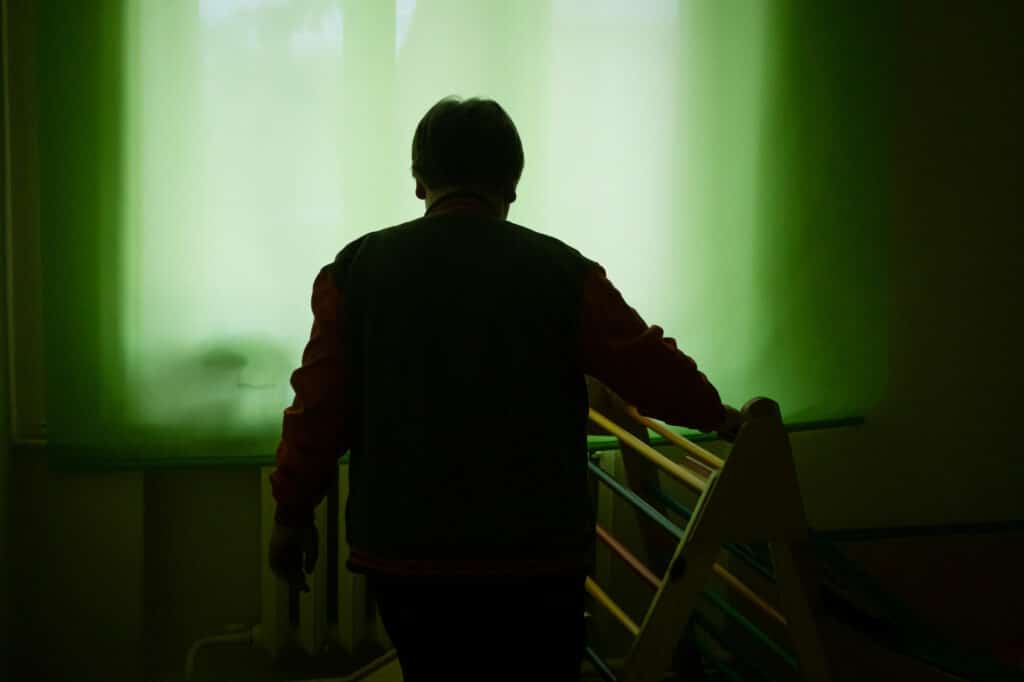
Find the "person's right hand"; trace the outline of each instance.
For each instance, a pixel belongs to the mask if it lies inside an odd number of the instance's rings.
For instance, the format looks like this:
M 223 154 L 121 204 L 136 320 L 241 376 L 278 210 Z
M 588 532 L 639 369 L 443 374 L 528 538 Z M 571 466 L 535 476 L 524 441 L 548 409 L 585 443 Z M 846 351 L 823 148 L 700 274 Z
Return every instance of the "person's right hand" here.
M 305 528 L 294 528 L 275 523 L 270 542 L 268 561 L 274 574 L 293 588 L 306 592 L 310 591 L 304 576 L 313 572 L 319 553 L 317 528 L 313 524 Z
M 729 405 L 724 405 L 726 416 L 715 430 L 719 438 L 732 443 L 735 439 L 743 423 L 743 416 L 741 411 Z

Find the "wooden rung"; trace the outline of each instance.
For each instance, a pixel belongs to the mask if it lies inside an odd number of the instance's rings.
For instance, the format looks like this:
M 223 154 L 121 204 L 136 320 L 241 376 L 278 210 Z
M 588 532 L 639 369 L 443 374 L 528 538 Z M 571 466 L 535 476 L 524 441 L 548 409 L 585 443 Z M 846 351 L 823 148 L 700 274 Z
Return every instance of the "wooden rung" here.
M 660 587 L 661 581 L 633 554 L 606 531 L 599 523 L 596 527 L 596 535 L 639 576 L 649 585 L 656 590 Z
M 629 405 L 625 409 L 628 415 L 643 425 L 653 430 L 668 441 L 686 451 L 707 466 L 717 470 L 722 468 L 724 460 L 673 431 L 663 424 L 641 414 L 635 406 Z
M 719 563 L 714 563 L 713 572 L 719 577 L 731 588 L 757 608 L 765 615 L 784 626 L 788 625 L 785 617 L 775 608 L 748 586 Z M 652 588 L 656 590 L 660 588 L 661 582 L 640 560 L 598 524 L 596 528 L 596 535 L 640 577 Z
M 681 482 L 691 487 L 694 491 L 701 493 L 705 490 L 706 482 L 690 471 L 676 463 L 650 446 L 640 440 L 635 436 L 591 408 L 589 412 L 590 418 L 596 423 L 638 453 Z
M 634 637 L 639 635 L 640 628 L 588 575 L 585 585 L 587 592 L 590 594 L 616 618 Z
M 785 627 L 788 623 L 783 615 L 753 590 L 730 572 L 720 564 L 715 563 L 713 567 L 713 572 L 719 577 L 731 588 L 737 592 L 760 610 L 767 616 Z

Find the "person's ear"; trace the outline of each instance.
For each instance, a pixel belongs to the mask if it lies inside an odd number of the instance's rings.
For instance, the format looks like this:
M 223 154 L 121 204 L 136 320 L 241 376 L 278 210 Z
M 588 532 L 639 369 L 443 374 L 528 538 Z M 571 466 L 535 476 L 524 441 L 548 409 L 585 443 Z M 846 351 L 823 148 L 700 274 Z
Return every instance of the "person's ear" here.
M 419 179 L 416 179 L 415 193 L 417 198 L 421 200 L 426 200 L 426 190 L 422 183 L 421 183 Z

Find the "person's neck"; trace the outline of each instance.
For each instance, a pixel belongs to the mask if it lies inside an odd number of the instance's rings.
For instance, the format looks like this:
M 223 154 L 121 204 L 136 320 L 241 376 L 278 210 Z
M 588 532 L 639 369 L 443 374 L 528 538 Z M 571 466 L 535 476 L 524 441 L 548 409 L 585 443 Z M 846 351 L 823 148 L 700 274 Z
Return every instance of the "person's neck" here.
M 447 189 L 435 192 L 427 192 L 425 199 L 426 215 L 454 212 L 463 212 L 484 213 L 503 219 L 507 218 L 508 205 L 492 192 L 469 187 L 461 187 Z

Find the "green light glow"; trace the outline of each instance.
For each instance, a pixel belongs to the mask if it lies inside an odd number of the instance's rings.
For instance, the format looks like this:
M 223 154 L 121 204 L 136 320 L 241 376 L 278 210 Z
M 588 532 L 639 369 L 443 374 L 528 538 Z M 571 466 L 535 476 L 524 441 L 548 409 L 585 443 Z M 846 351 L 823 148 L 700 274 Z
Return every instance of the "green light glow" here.
M 727 401 L 741 403 L 752 394 L 772 394 L 790 416 L 825 417 L 857 412 L 871 402 L 880 383 L 877 372 L 852 378 L 842 372 L 843 357 L 870 335 L 855 323 L 822 354 L 813 341 L 828 315 L 792 304 L 819 283 L 771 274 L 800 264 L 778 245 L 807 236 L 786 222 L 800 212 L 799 187 L 785 187 L 790 203 L 778 201 L 778 173 L 793 167 L 774 134 L 786 125 L 772 117 L 798 98 L 772 99 L 796 79 L 765 3 L 656 0 L 381 1 L 289 0 L 129 0 L 116 4 L 120 29 L 118 163 L 102 167 L 119 172 L 115 238 L 94 247 L 118 252 L 79 267 L 82 278 L 104 279 L 102 263 L 116 263 L 100 290 L 102 315 L 119 333 L 101 343 L 108 410 L 127 429 L 173 434 L 174 442 L 237 438 L 272 445 L 311 320 L 308 302 L 313 277 L 351 238 L 423 214 L 409 175 L 409 146 L 416 123 L 430 105 L 446 94 L 491 97 L 502 103 L 519 127 L 526 151 L 526 169 L 508 219 L 561 238 L 604 265 L 612 280 L 649 323 L 662 325 L 711 377 Z M 50 214 L 50 232 L 90 224 L 87 216 L 59 207 Z M 859 273 L 852 268 L 836 286 L 856 292 Z M 828 370 L 801 377 L 785 369 L 806 364 Z M 832 383 L 836 377 L 851 384 L 845 393 Z M 885 350 L 875 346 L 860 368 Z

